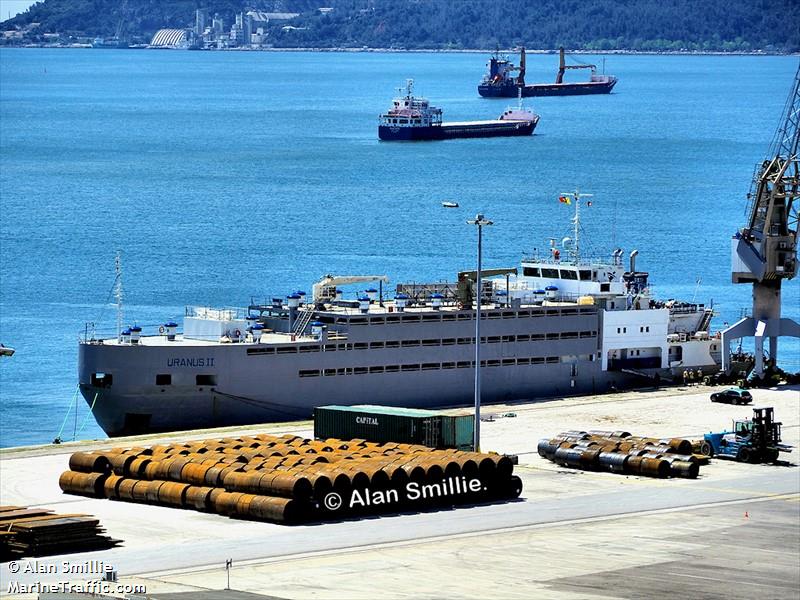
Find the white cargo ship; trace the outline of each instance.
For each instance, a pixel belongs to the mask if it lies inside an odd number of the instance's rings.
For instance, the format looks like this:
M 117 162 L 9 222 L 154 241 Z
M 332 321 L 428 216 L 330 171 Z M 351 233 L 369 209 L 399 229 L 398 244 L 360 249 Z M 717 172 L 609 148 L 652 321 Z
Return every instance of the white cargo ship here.
M 315 405 L 373 404 L 420 408 L 468 405 L 472 402 L 475 346 L 475 272 L 464 271 L 451 283 L 397 285 L 389 293 L 386 276 L 322 277 L 309 296 L 299 291 L 237 309 L 187 308 L 182 326 L 170 321 L 150 333 L 133 326 L 102 340 L 89 333 L 79 344 L 79 387 L 102 429 L 112 435 L 310 418 Z M 559 248 L 552 245 L 545 256 L 526 256 L 517 268 L 489 270 L 481 288 L 481 356 L 482 398 L 487 403 L 576 394 L 601 393 L 612 389 L 681 379 L 684 371 L 718 372 L 722 349 L 718 334 L 711 334 L 712 308 L 702 304 L 657 300 L 651 296 L 648 272 L 636 271 L 636 250 L 624 266 L 622 250 L 615 250 L 608 259 L 582 258 L 578 240 L 581 196 L 573 194 L 575 234 Z M 341 286 L 368 285 L 347 300 Z

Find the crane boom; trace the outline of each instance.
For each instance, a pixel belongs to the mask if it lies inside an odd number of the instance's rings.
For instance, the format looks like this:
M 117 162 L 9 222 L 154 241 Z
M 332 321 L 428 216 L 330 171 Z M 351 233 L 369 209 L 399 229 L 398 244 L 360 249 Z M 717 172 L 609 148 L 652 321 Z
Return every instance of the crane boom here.
M 798 155 L 798 151 L 800 139 L 800 66 L 794 80 L 793 89 L 788 98 L 786 103 L 781 121 L 781 125 L 773 138 L 768 156 L 775 156 L 779 155 L 789 157 Z
M 565 52 L 563 47 L 559 47 L 559 68 L 556 79 L 556 83 L 559 84 L 563 83 L 563 78 L 566 70 L 573 69 L 584 69 L 588 68 L 592 70 L 593 74 L 596 70 L 596 65 L 592 64 L 571 65 L 567 65 L 565 61 Z
M 750 201 L 747 226 L 737 231 L 732 240 L 732 283 L 749 283 L 753 285 L 752 315 L 741 320 L 722 332 L 723 369 L 729 370 L 730 356 L 729 341 L 751 336 L 755 338 L 755 372 L 760 378 L 764 371 L 764 339 L 769 340 L 769 358 L 774 367 L 777 359 L 778 337 L 783 336 L 800 337 L 800 325 L 791 319 L 781 318 L 781 281 L 793 279 L 797 272 L 798 211 L 800 204 L 800 107 L 800 68 L 799 64 L 780 123 L 773 138 L 767 157 L 757 169 L 748 197 Z
M 770 152 L 757 171 L 751 191 L 748 223 L 747 227 L 740 230 L 734 241 L 734 266 L 732 276 L 734 284 L 779 279 L 792 279 L 796 273 L 796 256 L 798 225 L 796 203 L 800 197 L 800 159 L 797 155 L 800 138 L 800 71 L 799 67 L 779 126 L 770 146 Z
M 313 285 L 313 298 L 315 303 L 332 298 L 335 293 L 335 287 L 338 285 L 346 285 L 356 283 L 367 283 L 375 281 L 380 281 L 384 283 L 389 283 L 389 278 L 385 275 L 355 276 L 337 276 L 329 274 L 322 277 L 318 282 Z

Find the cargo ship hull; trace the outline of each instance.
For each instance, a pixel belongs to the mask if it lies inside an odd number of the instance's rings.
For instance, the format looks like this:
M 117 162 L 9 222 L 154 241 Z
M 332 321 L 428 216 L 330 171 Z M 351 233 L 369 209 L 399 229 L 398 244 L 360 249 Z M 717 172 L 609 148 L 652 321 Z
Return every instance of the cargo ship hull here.
M 538 84 L 526 85 L 521 87 L 513 84 L 509 85 L 501 85 L 483 84 L 478 87 L 479 94 L 483 97 L 496 97 L 513 98 L 518 96 L 518 90 L 521 89 L 523 97 L 571 96 L 577 95 L 606 94 L 611 92 L 616 83 L 616 78 L 606 82 L 592 82 L 552 84 Z
M 416 313 L 382 313 L 344 317 L 337 313 L 317 312 L 322 321 L 336 322 L 337 333 L 317 339 L 305 335 L 291 342 L 288 334 L 274 333 L 268 342 L 216 343 L 148 336 L 135 346 L 110 340 L 82 342 L 79 347 L 79 388 L 100 426 L 109 436 L 305 419 L 310 418 L 315 407 L 326 404 L 373 404 L 411 408 L 467 407 L 473 400 L 474 353 L 474 310 L 426 310 Z M 603 340 L 614 335 L 620 324 L 599 307 L 567 305 L 490 309 L 482 317 L 482 401 L 488 404 L 566 395 L 600 393 L 616 388 L 652 385 L 652 376 L 659 372 L 666 382 L 670 372 L 666 349 L 663 358 L 632 356 L 610 359 L 606 366 L 597 354 L 611 356 L 615 350 Z M 718 370 L 719 352 L 714 340 L 689 341 L 684 356 L 693 356 L 693 368 L 710 373 Z M 613 313 L 618 318 L 640 318 L 660 311 L 625 311 Z M 286 329 L 286 317 L 264 317 L 271 330 Z
M 457 311 L 455 319 L 434 321 L 350 326 L 345 344 L 311 340 L 289 344 L 220 344 L 195 346 L 180 342 L 153 345 L 79 344 L 79 378 L 81 391 L 101 428 L 111 436 L 268 422 L 310 419 L 314 408 L 323 404 L 374 404 L 413 408 L 465 407 L 473 402 L 474 345 L 469 342 L 474 331 L 474 311 Z M 602 371 L 601 362 L 589 358 L 597 351 L 601 312 L 592 306 L 566 310 L 542 309 L 491 311 L 484 317 L 483 331 L 490 339 L 522 330 L 537 341 L 485 344 L 483 354 L 483 402 L 495 403 L 539 397 L 604 392 L 611 386 L 632 385 L 638 378 L 620 371 Z M 109 386 L 97 381 L 97 373 L 114 374 Z M 386 346 L 399 339 L 398 348 L 369 349 L 377 343 Z M 559 356 L 579 356 L 577 364 L 562 361 Z M 159 374 L 169 374 L 169 384 L 157 384 Z
M 423 127 L 394 127 L 386 125 L 380 125 L 378 131 L 379 139 L 385 141 L 412 141 L 439 140 L 461 138 L 472 138 L 532 135 L 536 125 L 536 121 L 512 121 L 494 120 L 479 122 L 452 123 Z

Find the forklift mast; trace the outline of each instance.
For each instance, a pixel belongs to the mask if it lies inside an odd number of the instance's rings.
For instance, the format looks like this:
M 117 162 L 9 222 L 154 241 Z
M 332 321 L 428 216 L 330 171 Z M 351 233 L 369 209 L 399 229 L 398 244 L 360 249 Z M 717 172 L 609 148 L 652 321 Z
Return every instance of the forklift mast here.
M 753 443 L 756 447 L 763 448 L 776 445 L 781 441 L 780 429 L 782 423 L 774 421 L 774 411 L 772 407 L 764 408 L 753 408 L 753 428 L 752 439 Z

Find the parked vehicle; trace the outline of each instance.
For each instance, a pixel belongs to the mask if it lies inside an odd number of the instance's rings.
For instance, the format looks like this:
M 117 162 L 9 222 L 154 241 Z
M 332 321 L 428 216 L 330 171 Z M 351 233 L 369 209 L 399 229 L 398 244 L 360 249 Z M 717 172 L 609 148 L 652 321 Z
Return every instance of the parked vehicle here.
M 753 400 L 751 393 L 744 389 L 737 387 L 732 387 L 720 392 L 716 392 L 711 394 L 710 398 L 712 402 L 719 402 L 737 405 L 742 404 L 750 404 Z

